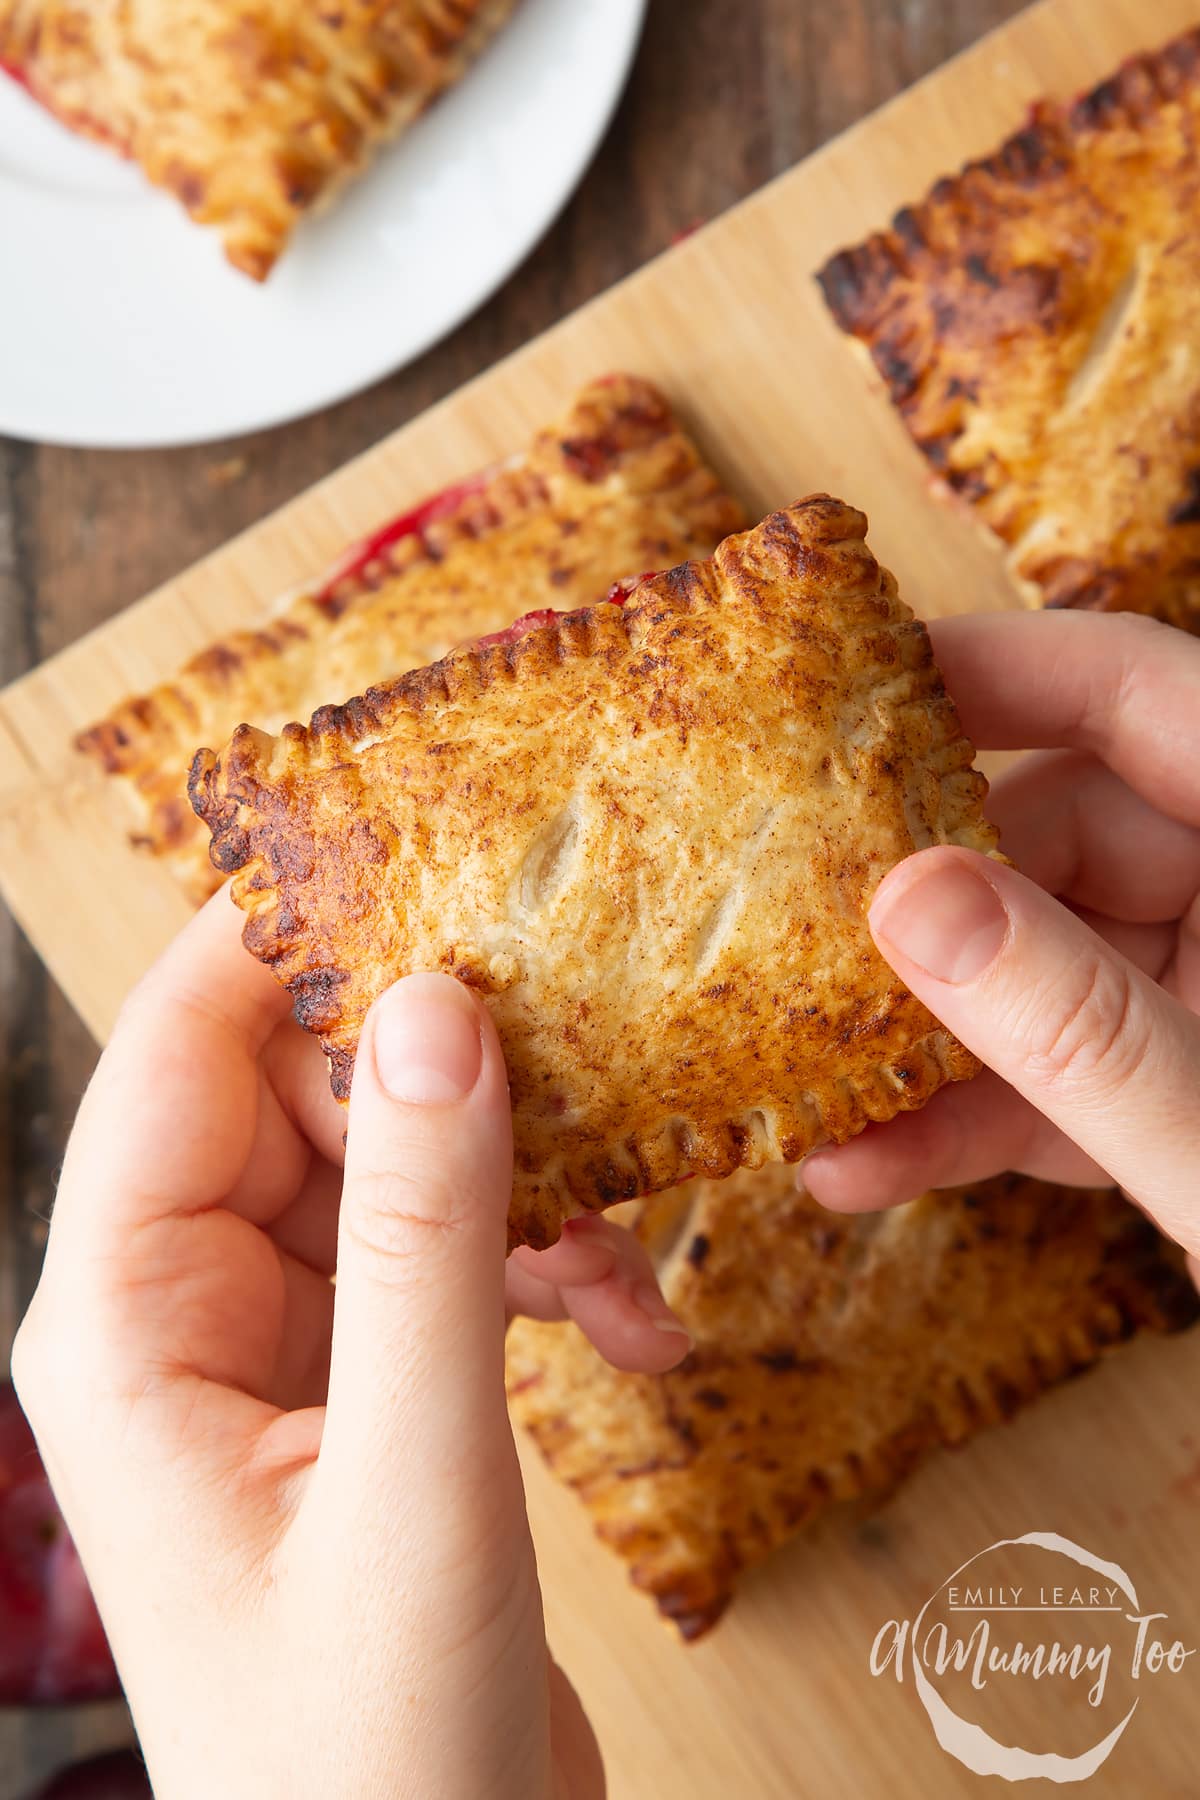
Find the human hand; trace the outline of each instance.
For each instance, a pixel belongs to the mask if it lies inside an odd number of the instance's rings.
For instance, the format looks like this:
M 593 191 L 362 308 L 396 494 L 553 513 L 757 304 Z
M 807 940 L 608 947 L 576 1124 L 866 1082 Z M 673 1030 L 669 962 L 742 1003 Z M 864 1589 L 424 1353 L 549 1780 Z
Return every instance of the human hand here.
M 931 626 L 935 653 L 968 735 L 983 749 L 1039 749 L 994 785 L 988 810 L 1021 874 L 955 847 L 923 850 L 889 873 L 873 898 L 869 920 L 877 947 L 910 988 L 988 1067 L 976 1081 L 944 1090 L 924 1109 L 807 1158 L 802 1179 L 817 1200 L 839 1210 L 895 1205 L 933 1187 L 964 1183 L 1010 1168 L 1069 1184 L 1116 1182 L 1196 1259 L 1200 1254 L 1200 821 L 1200 641 L 1138 617 L 1053 613 L 955 618 Z
M 129 1001 L 80 1110 L 63 1173 L 41 1282 L 14 1348 L 14 1377 L 93 1587 L 128 1694 L 158 1800 L 364 1800 L 401 1795 L 468 1800 L 603 1795 L 600 1757 L 574 1692 L 548 1655 L 523 1490 L 504 1400 L 505 1235 L 512 1166 L 507 1080 L 490 1016 L 470 992 L 443 975 L 410 977 L 377 1002 L 361 1038 L 342 1176 L 342 1123 L 317 1046 L 290 1020 L 287 996 L 240 947 L 240 917 L 222 893 L 196 918 Z M 507 1304 L 547 1318 L 569 1312 L 619 1366 L 661 1372 L 687 1351 L 640 1246 L 608 1221 L 573 1225 L 553 1250 L 509 1258 Z

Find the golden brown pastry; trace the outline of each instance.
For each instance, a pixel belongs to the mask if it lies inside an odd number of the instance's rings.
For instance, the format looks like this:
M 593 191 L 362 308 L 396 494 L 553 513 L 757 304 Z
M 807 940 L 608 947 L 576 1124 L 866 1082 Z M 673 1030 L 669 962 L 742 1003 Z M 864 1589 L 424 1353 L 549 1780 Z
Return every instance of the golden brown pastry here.
M 173 193 L 197 221 L 217 227 L 230 263 L 259 281 L 266 278 L 302 216 L 322 204 L 459 76 L 511 11 L 515 0 L 341 0 L 320 6 L 311 0 L 0 0 L 0 62 L 71 128 L 136 160 L 151 181 Z
M 138 842 L 168 861 L 177 878 L 198 901 L 214 890 L 218 879 L 208 857 L 208 838 L 186 802 L 187 772 L 197 746 L 222 742 L 246 719 L 273 731 L 333 698 L 344 698 L 392 675 L 432 662 L 463 639 L 502 628 L 531 608 L 576 608 L 603 597 L 614 577 L 638 574 L 706 554 L 744 519 L 651 385 L 633 377 L 616 375 L 589 385 L 566 416 L 541 433 L 524 455 L 450 489 L 388 525 L 370 542 L 352 549 L 318 587 L 196 657 L 177 677 L 150 693 L 130 698 L 79 738 L 80 747 L 121 783 L 139 817 Z
M 625 605 L 601 605 L 452 656 L 273 736 L 243 726 L 222 753 L 197 756 L 190 793 L 246 917 L 245 942 L 291 990 L 301 1022 L 322 1037 L 338 1098 L 348 1097 L 359 1031 L 372 1000 L 397 977 L 419 968 L 450 971 L 486 997 L 504 1045 L 512 1091 L 517 1170 L 510 1220 L 511 1241 L 543 1246 L 556 1240 L 563 1217 L 704 1175 L 785 1159 L 922 1104 L 947 1080 L 974 1074 L 976 1063 L 911 995 L 874 949 L 864 914 L 880 877 L 916 847 L 951 842 L 994 853 L 995 835 L 980 811 L 985 784 L 933 663 L 927 637 L 867 548 L 863 514 L 819 494 L 724 542 L 710 562 L 684 564 L 641 585 Z
M 836 1502 L 865 1496 L 879 1501 L 935 1446 L 959 1444 L 1097 1359 L 1105 1348 L 1141 1329 L 1172 1330 L 1194 1321 L 1200 1306 L 1179 1252 L 1116 1193 L 1053 1187 L 1016 1175 L 932 1195 L 892 1212 L 840 1217 L 797 1192 L 790 1171 L 775 1166 L 719 1183 L 696 1181 L 646 1203 L 635 1228 L 658 1262 L 666 1297 L 694 1336 L 694 1348 L 680 1367 L 660 1377 L 616 1372 L 574 1326 L 517 1320 L 507 1342 L 512 1417 L 529 1430 L 555 1474 L 578 1490 L 600 1535 L 686 1639 L 708 1630 L 730 1599 L 736 1578 Z
M 1198 28 L 1155 53 L 1132 59 L 1091 93 L 1067 106 L 1045 102 L 996 154 L 937 184 L 922 205 L 899 212 L 891 229 L 831 259 L 819 277 L 837 321 L 866 345 L 913 437 L 940 475 L 1011 546 L 1010 567 L 1050 604 L 1136 610 L 1200 630 L 1200 344 L 1195 315 L 1200 272 L 1200 35 Z

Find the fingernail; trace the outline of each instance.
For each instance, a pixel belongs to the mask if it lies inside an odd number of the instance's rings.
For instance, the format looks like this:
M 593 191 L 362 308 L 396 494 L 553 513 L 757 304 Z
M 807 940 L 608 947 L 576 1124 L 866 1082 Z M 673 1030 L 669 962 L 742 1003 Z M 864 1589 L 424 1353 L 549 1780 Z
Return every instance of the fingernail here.
M 373 1029 L 375 1064 L 381 1085 L 395 1100 L 414 1105 L 442 1105 L 462 1101 L 474 1088 L 482 1066 L 482 1041 L 479 1015 L 471 994 L 459 983 L 444 975 L 415 975 L 402 980 L 385 993 L 376 1005 Z
M 887 890 L 875 900 L 870 913 L 871 930 L 881 947 L 890 946 L 938 980 L 957 986 L 974 980 L 988 967 L 1001 947 L 1008 928 L 1008 915 L 996 890 L 988 880 L 960 861 L 945 863 L 892 895 Z
M 657 1288 L 649 1284 L 639 1284 L 633 1288 L 633 1299 L 638 1308 L 655 1328 L 662 1332 L 682 1336 L 691 1347 L 693 1341 L 691 1333 L 673 1314 Z

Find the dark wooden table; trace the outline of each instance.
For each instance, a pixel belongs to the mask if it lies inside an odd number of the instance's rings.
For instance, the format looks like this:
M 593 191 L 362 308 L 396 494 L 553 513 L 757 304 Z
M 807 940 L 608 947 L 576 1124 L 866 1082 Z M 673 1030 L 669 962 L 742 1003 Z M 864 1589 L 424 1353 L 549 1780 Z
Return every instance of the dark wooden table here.
M 154 453 L 71 451 L 0 439 L 0 684 L 10 681 L 419 412 L 665 247 L 682 230 L 723 210 L 1018 10 L 1021 0 L 652 0 L 645 35 L 628 92 L 599 155 L 569 207 L 518 273 L 475 316 L 426 357 L 354 399 L 295 424 L 223 445 Z M 96 1059 L 97 1048 L 0 905 L 0 1339 L 5 1350 L 36 1281 L 57 1174 L 75 1107 Z M 0 1716 L 0 1800 L 17 1800 L 60 1761 L 129 1736 L 123 1708 Z

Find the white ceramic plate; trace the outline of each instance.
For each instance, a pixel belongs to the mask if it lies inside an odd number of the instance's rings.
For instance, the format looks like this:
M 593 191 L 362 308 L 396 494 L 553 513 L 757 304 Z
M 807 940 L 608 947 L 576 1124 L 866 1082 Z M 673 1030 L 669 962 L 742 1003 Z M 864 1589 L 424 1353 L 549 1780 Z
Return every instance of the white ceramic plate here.
M 624 85 L 646 0 L 521 0 L 514 17 L 468 75 L 322 216 L 303 226 L 266 286 L 260 287 L 227 266 L 216 238 L 109 152 L 72 137 L 10 81 L 0 75 L 0 432 L 60 444 L 115 447 L 160 446 L 224 437 L 268 426 L 332 403 L 416 356 L 457 324 L 504 280 L 555 217 L 593 155 Z

